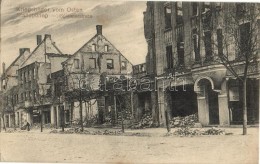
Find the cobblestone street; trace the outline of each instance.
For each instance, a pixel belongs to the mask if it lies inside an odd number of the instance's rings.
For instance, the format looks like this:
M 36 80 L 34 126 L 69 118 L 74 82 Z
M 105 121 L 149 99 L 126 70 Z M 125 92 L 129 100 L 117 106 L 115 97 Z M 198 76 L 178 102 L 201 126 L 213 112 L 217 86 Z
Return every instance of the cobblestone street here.
M 41 134 L 37 128 L 37 131 L 33 130 L 29 132 L 13 133 L 1 133 L 1 161 L 6 162 L 20 162 L 24 161 L 31 162 L 61 162 L 108 163 L 110 162 L 115 163 L 119 162 L 130 163 L 159 163 L 189 163 L 193 162 L 198 163 L 258 163 L 258 128 L 249 128 L 247 137 L 241 135 L 242 128 L 226 128 L 225 131 L 234 133 L 231 135 L 209 136 L 181 137 L 173 136 L 163 137 L 167 130 L 160 128 L 157 129 L 131 130 L 126 130 L 127 133 L 135 132 L 133 133 L 149 134 L 150 137 L 146 136 L 115 136 L 95 135 L 73 134 L 50 134 L 47 129 Z

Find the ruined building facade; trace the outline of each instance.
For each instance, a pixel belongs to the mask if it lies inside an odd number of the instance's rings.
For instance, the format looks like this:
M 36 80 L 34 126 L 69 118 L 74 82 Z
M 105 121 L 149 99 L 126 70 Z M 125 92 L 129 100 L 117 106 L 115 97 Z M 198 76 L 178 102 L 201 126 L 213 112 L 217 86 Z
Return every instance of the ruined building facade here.
M 242 76 L 244 66 L 243 59 L 239 58 L 240 51 L 235 48 L 236 40 L 231 40 L 229 45 L 219 49 L 222 43 L 218 40 L 217 34 L 225 31 L 224 27 L 229 21 L 227 16 L 232 14 L 236 16 L 240 16 L 244 20 L 243 12 L 247 9 L 257 13 L 259 8 L 258 4 L 254 4 L 194 2 L 147 2 L 147 8 L 144 14 L 144 33 L 148 46 L 148 52 L 146 58 L 146 63 L 138 65 L 133 67 L 134 77 L 138 78 L 149 79 L 151 90 L 135 92 L 136 112 L 140 117 L 146 110 L 151 112 L 156 123 L 165 124 L 166 111 L 170 117 L 180 116 L 184 116 L 195 113 L 198 113 L 199 122 L 203 125 L 220 125 L 241 124 L 243 119 L 242 114 L 242 91 L 241 82 L 229 72 L 225 66 L 218 62 L 218 54 L 222 51 L 229 54 L 228 59 L 233 63 L 235 72 Z M 254 61 L 248 68 L 247 100 L 248 113 L 247 111 L 248 123 L 254 123 L 258 122 L 259 106 L 259 36 Z M 252 20 L 242 21 L 236 29 L 239 40 L 239 44 L 243 44 L 249 27 L 258 26 L 254 32 L 255 36 L 259 35 L 259 17 L 256 17 Z
M 36 38 L 37 44 L 35 49 L 31 52 L 29 48 L 21 48 L 18 56 L 6 70 L 3 63 L 3 73 L 1 77 L 1 90 L 2 104 L 1 109 L 2 119 L 7 127 L 22 127 L 28 122 L 32 125 L 46 124 L 57 128 L 63 125 L 78 124 L 80 120 L 80 113 L 83 113 L 83 121 L 86 122 L 98 116 L 98 123 L 105 123 L 107 118 L 117 120 L 118 116 L 118 106 L 126 108 L 127 101 L 122 102 L 129 97 L 129 92 L 125 95 L 115 95 L 114 92 L 101 91 L 101 82 L 110 83 L 114 83 L 116 80 L 130 78 L 132 74 L 132 65 L 113 44 L 112 45 L 102 33 L 102 25 L 96 25 L 97 33 L 72 55 L 64 54 L 60 51 L 52 40 L 51 35 L 46 34 L 43 39 L 38 34 Z

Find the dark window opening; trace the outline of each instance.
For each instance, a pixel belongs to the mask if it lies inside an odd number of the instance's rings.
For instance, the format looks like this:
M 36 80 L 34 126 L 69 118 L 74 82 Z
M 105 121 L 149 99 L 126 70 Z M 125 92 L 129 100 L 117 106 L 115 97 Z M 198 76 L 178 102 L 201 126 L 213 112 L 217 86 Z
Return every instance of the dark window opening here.
M 79 59 L 74 59 L 74 67 L 75 69 L 79 69 Z
M 239 29 L 240 33 L 240 55 L 244 56 L 248 54 L 245 53 L 250 52 L 250 35 L 249 37 L 250 33 L 250 24 L 249 22 L 241 25 L 240 25 Z
M 223 40 L 222 29 L 217 29 L 217 36 L 218 48 L 218 52 L 219 56 L 222 56 L 223 54 Z
M 237 3 L 236 6 L 236 13 L 237 17 L 243 17 L 246 11 L 246 4 L 244 3 Z
M 166 49 L 167 65 L 168 70 L 169 69 L 173 68 L 173 57 L 172 50 L 172 46 L 167 46 Z
M 210 10 L 210 2 L 204 2 L 202 5 L 202 12 L 206 12 Z
M 177 25 L 183 24 L 183 15 L 182 6 L 182 2 L 177 2 L 176 5 L 176 9 L 177 13 L 175 14 L 177 14 L 176 21 Z
M 204 35 L 205 50 L 206 61 L 211 61 L 212 59 L 212 49 L 211 34 L 212 36 L 211 31 L 208 31 L 204 32 L 205 37 Z
M 171 6 L 165 6 L 164 11 L 165 9 L 165 29 L 169 29 L 172 28 L 171 21 L 171 12 L 172 14 Z
M 200 61 L 200 45 L 198 32 L 196 27 L 195 30 L 194 28 L 192 32 L 193 34 L 193 38 L 192 36 L 193 40 L 193 42 L 195 57 L 195 61 Z
M 24 83 L 26 83 L 26 73 L 24 71 Z
M 198 15 L 198 3 L 194 2 L 192 2 L 192 15 L 194 16 Z
M 121 64 L 121 68 L 122 70 L 126 70 L 127 66 L 127 65 L 126 61 L 122 61 Z
M 178 65 L 180 66 L 184 66 L 184 42 L 179 42 L 178 44 L 177 42 L 177 47 L 178 61 Z
M 221 10 L 221 3 L 220 2 L 216 2 L 216 6 L 215 4 L 216 8 L 216 10 Z
M 89 61 L 89 67 L 93 69 L 97 68 L 96 67 L 96 59 L 94 58 L 90 58 Z
M 113 69 L 114 67 L 113 59 L 107 59 L 107 69 Z

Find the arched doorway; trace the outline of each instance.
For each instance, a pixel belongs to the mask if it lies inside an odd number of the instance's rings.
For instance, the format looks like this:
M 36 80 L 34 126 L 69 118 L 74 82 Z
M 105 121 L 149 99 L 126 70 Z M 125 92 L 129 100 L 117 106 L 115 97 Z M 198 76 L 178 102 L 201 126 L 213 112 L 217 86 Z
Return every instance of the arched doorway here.
M 198 113 L 203 113 L 198 117 L 206 117 L 204 118 L 199 118 L 206 121 L 202 121 L 206 124 L 214 125 L 219 124 L 219 111 L 218 96 L 218 92 L 214 90 L 214 87 L 212 79 L 208 78 L 200 78 L 195 85 L 197 86 L 198 100 L 199 101 L 198 104 L 198 110 L 202 110 Z

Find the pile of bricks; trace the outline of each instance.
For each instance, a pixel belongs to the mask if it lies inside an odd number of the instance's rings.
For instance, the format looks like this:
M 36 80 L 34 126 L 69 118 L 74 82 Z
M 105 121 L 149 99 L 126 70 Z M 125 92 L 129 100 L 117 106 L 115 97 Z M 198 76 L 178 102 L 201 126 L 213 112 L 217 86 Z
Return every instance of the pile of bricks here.
M 193 127 L 196 122 L 198 122 L 198 116 L 197 114 L 193 114 L 188 116 L 182 117 L 173 117 L 170 121 L 170 127 L 172 128 L 179 127 L 183 127 L 187 126 L 189 127 Z
M 148 114 L 144 114 L 139 122 L 136 123 L 138 124 L 133 125 L 132 128 L 135 129 L 149 128 L 153 127 L 153 119 L 151 114 L 147 113 Z

